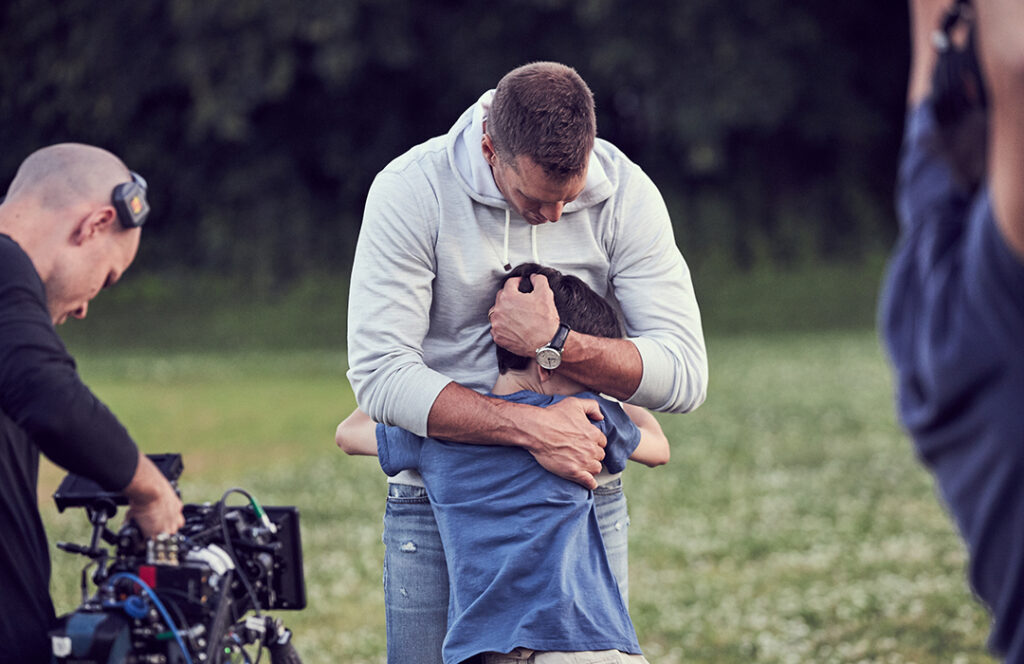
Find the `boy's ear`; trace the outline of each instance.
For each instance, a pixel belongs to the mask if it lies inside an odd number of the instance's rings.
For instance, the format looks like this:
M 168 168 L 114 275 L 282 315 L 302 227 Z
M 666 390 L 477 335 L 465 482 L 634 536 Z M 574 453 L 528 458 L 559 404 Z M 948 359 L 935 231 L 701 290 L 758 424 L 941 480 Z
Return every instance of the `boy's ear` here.
M 533 361 L 533 365 L 537 374 L 536 374 L 539 380 L 542 384 L 547 382 L 551 379 L 553 375 L 553 371 L 544 368 L 540 366 L 541 365 Z
M 75 245 L 80 245 L 111 230 L 117 222 L 117 212 L 111 205 L 104 205 L 94 209 L 90 213 L 78 220 L 72 230 L 71 240 Z

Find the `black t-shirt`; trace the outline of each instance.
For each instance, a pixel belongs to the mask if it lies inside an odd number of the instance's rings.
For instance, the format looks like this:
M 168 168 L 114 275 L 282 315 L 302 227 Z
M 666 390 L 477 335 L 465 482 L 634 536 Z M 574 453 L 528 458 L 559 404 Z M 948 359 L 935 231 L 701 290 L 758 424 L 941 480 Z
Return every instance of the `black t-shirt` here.
M 47 541 L 37 505 L 37 484 L 40 451 L 63 468 L 96 481 L 109 490 L 121 491 L 130 481 L 137 465 L 138 450 L 125 429 L 79 379 L 75 364 L 55 330 L 47 310 L 44 286 L 28 255 L 10 237 L 0 234 L 0 599 L 0 664 L 49 662 L 49 643 L 45 634 L 56 616 L 49 595 L 50 562 Z

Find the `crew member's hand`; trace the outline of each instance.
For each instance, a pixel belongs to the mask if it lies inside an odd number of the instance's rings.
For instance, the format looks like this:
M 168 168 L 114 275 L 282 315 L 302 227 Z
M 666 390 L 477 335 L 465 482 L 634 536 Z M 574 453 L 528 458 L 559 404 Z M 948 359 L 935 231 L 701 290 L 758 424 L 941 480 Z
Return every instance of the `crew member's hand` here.
M 488 315 L 491 325 L 491 335 L 494 342 L 498 345 L 517 355 L 533 358 L 536 350 L 551 341 L 558 329 L 559 318 L 547 277 L 534 273 L 530 277 L 534 290 L 528 294 L 519 291 L 520 278 L 510 278 L 496 296 L 495 303 Z
M 172 486 L 152 461 L 140 452 L 139 462 L 132 480 L 124 491 L 129 500 L 129 507 L 126 513 L 126 519 L 134 520 L 145 537 L 152 537 L 162 533 L 175 533 L 184 523 L 182 502 Z
M 597 488 L 595 477 L 601 470 L 606 438 L 591 421 L 603 419 L 598 403 L 591 399 L 580 399 L 569 397 L 547 408 L 537 409 L 537 413 L 523 421 L 524 430 L 535 440 L 527 448 L 544 468 L 553 473 L 590 489 Z

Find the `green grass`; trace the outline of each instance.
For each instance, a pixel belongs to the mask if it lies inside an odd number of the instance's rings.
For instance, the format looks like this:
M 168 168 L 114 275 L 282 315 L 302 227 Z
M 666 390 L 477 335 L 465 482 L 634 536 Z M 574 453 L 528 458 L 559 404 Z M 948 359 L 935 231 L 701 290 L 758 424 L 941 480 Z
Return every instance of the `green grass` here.
M 269 292 L 256 291 L 250 285 L 209 275 L 137 274 L 129 271 L 116 288 L 104 293 L 90 305 L 88 319 L 67 323 L 60 333 L 75 349 L 190 352 L 196 349 L 224 351 L 251 350 L 304 350 L 312 348 L 343 349 L 346 336 L 347 274 L 313 274 Z M 876 255 L 860 263 L 808 264 L 786 269 L 762 265 L 744 273 L 710 264 L 692 275 L 707 338 L 740 334 L 770 334 L 806 331 L 866 329 L 873 325 L 882 258 Z
M 955 663 L 992 662 L 983 652 L 988 620 L 965 586 L 963 547 L 936 499 L 931 482 L 893 420 L 890 378 L 873 332 L 861 329 L 720 336 L 708 334 L 712 380 L 708 402 L 693 415 L 660 417 L 674 447 L 671 464 L 654 470 L 633 464 L 625 476 L 631 516 L 630 610 L 651 663 Z M 229 486 L 245 487 L 266 504 L 297 505 L 301 511 L 309 608 L 282 616 L 295 631 L 297 645 L 306 663 L 384 663 L 381 520 L 386 484 L 373 459 L 346 457 L 333 446 L 333 427 L 353 406 L 341 352 L 276 350 L 140 351 L 119 355 L 87 338 L 73 343 L 84 378 L 123 420 L 147 452 L 183 452 L 182 495 L 187 502 L 215 501 Z M 41 505 L 51 538 L 84 541 L 88 527 L 80 510 L 57 515 L 49 496 L 60 475 L 49 467 L 44 471 Z M 80 560 L 54 550 L 54 592 L 60 612 L 76 607 Z

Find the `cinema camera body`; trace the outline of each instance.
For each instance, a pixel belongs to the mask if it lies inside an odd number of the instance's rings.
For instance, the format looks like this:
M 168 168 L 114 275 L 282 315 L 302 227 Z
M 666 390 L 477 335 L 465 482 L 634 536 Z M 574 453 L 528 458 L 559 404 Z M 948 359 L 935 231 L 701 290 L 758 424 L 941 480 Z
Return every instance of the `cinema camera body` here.
M 106 491 L 90 480 L 69 474 L 53 495 L 59 509 L 84 507 L 94 528 L 89 546 L 60 542 L 59 549 L 91 558 L 82 572 L 82 603 L 75 611 L 60 617 L 58 626 L 50 632 L 53 664 L 213 664 L 258 661 L 265 647 L 273 664 L 302 664 L 291 642 L 291 633 L 280 620 L 263 614 L 263 610 L 300 610 L 306 605 L 298 511 L 295 507 L 262 507 L 246 490 L 230 488 L 216 504 L 184 504 L 185 525 L 177 534 L 146 540 L 131 521 L 115 534 L 105 525 L 127 501 L 126 497 Z M 179 454 L 149 455 L 175 488 L 183 467 Z M 245 505 L 227 506 L 228 497 L 238 494 L 248 499 Z M 97 590 L 88 597 L 87 571 L 95 565 L 91 578 Z M 113 557 L 101 542 L 115 547 Z

